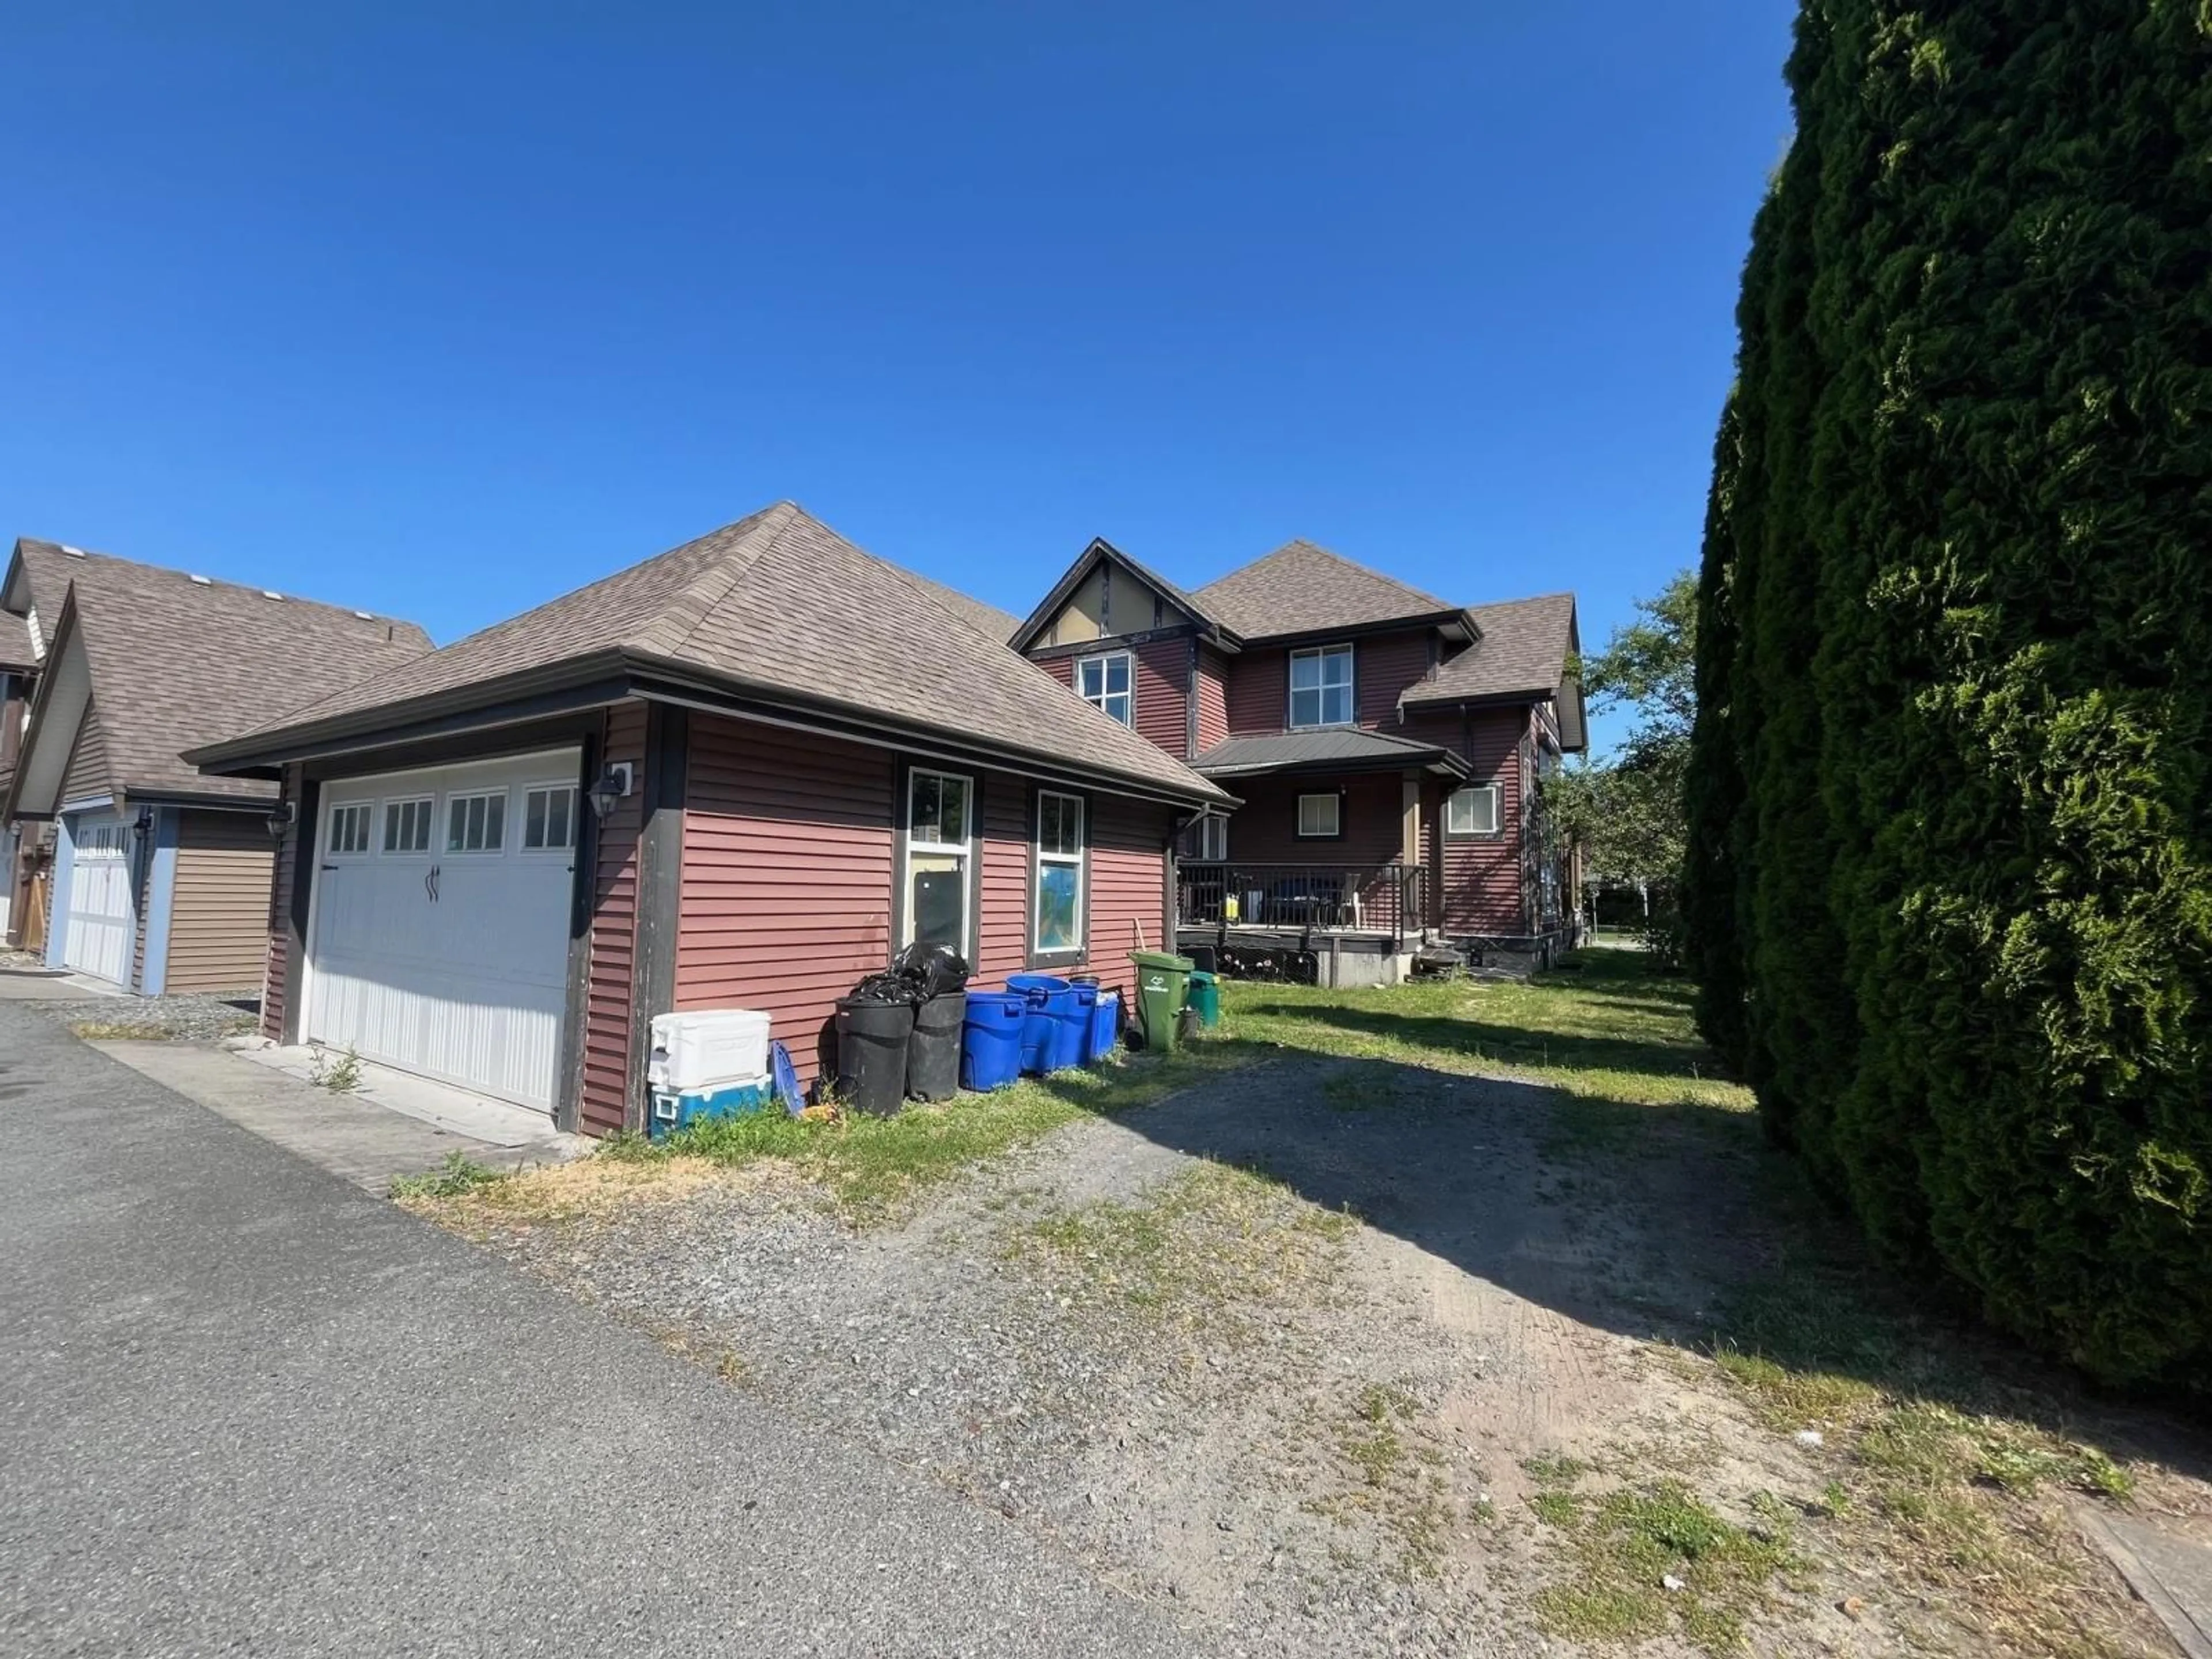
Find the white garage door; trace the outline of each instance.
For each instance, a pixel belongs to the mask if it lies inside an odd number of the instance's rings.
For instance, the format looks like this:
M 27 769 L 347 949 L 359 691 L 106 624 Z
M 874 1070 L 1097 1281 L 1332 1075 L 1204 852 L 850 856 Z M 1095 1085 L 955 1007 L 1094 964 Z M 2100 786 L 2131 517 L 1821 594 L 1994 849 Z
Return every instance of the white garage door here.
M 67 888 L 64 963 L 71 969 L 120 983 L 125 977 L 135 931 L 130 880 L 130 832 L 124 822 L 77 820 L 73 827 L 71 865 Z
M 550 1112 L 567 980 L 568 935 L 579 811 L 578 754 L 572 750 L 334 782 L 323 790 L 305 1028 L 310 1040 Z

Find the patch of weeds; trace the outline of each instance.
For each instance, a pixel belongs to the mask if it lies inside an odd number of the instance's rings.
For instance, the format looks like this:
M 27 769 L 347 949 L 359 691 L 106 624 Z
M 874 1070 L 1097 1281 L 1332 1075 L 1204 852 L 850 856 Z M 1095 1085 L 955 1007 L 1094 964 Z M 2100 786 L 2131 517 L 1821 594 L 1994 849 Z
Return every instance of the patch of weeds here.
M 1747 1619 L 1773 1603 L 1772 1585 L 1799 1565 L 1780 1505 L 1760 1505 L 1758 1525 L 1742 1526 L 1719 1514 L 1678 1480 L 1662 1479 L 1587 1498 L 1571 1491 L 1572 1459 L 1548 1462 L 1537 1477 L 1545 1483 L 1531 1500 L 1532 1511 L 1553 1531 L 1572 1570 L 1568 1580 L 1540 1591 L 1534 1604 L 1541 1624 L 1553 1635 L 1580 1640 L 1643 1640 L 1675 1632 L 1710 1653 L 1724 1653 L 1741 1646 Z
M 465 1197 L 507 1182 L 511 1177 L 475 1162 L 460 1151 L 450 1152 L 435 1168 L 417 1176 L 392 1177 L 388 1195 L 395 1200 L 440 1200 Z
M 362 1080 L 362 1063 L 357 1053 L 350 1048 L 337 1054 L 326 1048 L 319 1047 L 314 1049 L 311 1063 L 309 1079 L 314 1085 L 337 1093 L 350 1092 L 359 1088 Z
M 1421 1403 L 1413 1394 L 1396 1385 L 1371 1383 L 1361 1389 L 1351 1409 L 1336 1430 L 1336 1451 L 1342 1462 L 1358 1479 L 1349 1489 L 1307 1500 L 1302 1507 L 1348 1526 L 1362 1516 L 1375 1522 L 1396 1547 L 1389 1571 L 1402 1581 L 1434 1578 L 1441 1572 L 1453 1511 L 1440 1469 L 1443 1455 L 1420 1430 Z M 1471 1513 L 1475 1520 L 1487 1522 L 1495 1518 L 1485 1497 Z
M 1073 1208 L 1048 1207 L 1017 1218 L 1003 1235 L 1002 1256 L 1043 1273 L 1049 1285 L 1170 1328 L 1236 1342 L 1250 1335 L 1250 1316 L 1327 1288 L 1340 1265 L 1336 1249 L 1358 1224 L 1356 1217 L 1314 1206 L 1279 1182 L 1255 1171 L 1206 1162 L 1161 1182 L 1132 1202 L 1103 1200 Z

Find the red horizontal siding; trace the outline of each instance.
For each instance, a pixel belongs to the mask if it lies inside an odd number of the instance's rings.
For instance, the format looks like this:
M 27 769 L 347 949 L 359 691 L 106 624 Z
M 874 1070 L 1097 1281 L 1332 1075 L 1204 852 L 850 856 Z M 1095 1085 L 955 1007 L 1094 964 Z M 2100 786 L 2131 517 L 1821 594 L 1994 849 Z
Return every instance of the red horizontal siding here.
M 1226 701 L 1226 682 L 1230 659 L 1214 646 L 1200 642 L 1198 659 L 1197 726 L 1198 752 L 1202 753 L 1229 738 L 1231 729 Z
M 836 1002 L 858 979 L 883 968 L 892 951 L 896 757 L 886 751 L 701 715 L 692 724 L 676 989 L 678 1009 L 744 1006 L 769 1012 L 775 1035 L 789 1046 L 803 1082 L 811 1083 L 823 1061 Z M 1109 986 L 1127 984 L 1132 920 L 1141 921 L 1148 945 L 1160 944 L 1164 842 L 1172 822 L 1169 809 L 1093 794 L 1089 924 L 1092 967 Z M 1018 775 L 988 771 L 977 778 L 981 812 L 981 905 L 975 983 L 994 986 L 1026 967 L 1032 785 Z
M 1188 676 L 1190 642 L 1187 637 L 1169 637 L 1135 647 L 1133 679 L 1135 693 L 1134 726 L 1139 733 L 1158 747 L 1180 758 L 1188 757 Z
M 1518 748 L 1530 715 L 1526 706 L 1473 711 L 1467 716 L 1439 714 L 1418 716 L 1400 731 L 1408 738 L 1450 748 L 1471 762 L 1474 782 L 1497 782 L 1500 787 L 1500 833 L 1497 837 L 1467 841 L 1441 840 L 1441 856 L 1431 860 L 1441 873 L 1440 925 L 1452 933 L 1517 934 L 1526 931 L 1520 861 L 1523 786 Z M 1443 792 L 1439 790 L 1433 811 L 1440 823 Z
M 817 1076 L 837 1001 L 859 979 L 885 966 L 891 951 L 894 759 L 882 750 L 709 716 L 698 716 L 691 727 L 675 996 L 676 1008 L 744 1007 L 769 1012 L 775 1036 L 787 1043 L 803 1083 Z
M 631 1036 L 637 916 L 638 845 L 642 820 L 642 790 L 634 787 L 599 823 L 593 872 L 593 899 L 587 961 L 579 1113 L 580 1127 L 586 1133 L 609 1134 L 623 1127 L 632 1077 Z M 609 708 L 603 736 L 603 758 L 607 764 L 630 763 L 636 780 L 643 778 L 647 714 L 644 703 L 632 701 Z
M 1358 641 L 1355 651 L 1355 696 L 1358 723 L 1371 729 L 1396 727 L 1398 699 L 1406 689 L 1422 678 L 1429 671 L 1431 630 L 1425 629 L 1372 636 Z
M 1279 648 L 1249 649 L 1229 659 L 1224 711 L 1231 736 L 1262 735 L 1282 732 L 1287 726 L 1287 654 Z

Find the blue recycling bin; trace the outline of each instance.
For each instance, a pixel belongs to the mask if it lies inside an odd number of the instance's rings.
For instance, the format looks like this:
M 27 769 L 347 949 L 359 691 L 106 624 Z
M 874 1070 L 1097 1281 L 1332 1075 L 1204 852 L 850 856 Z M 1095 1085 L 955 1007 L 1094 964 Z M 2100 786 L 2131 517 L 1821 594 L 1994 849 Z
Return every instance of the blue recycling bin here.
M 1027 1006 L 1021 1043 L 1023 1072 L 1037 1075 L 1078 1062 L 1064 1058 L 1068 1039 L 1062 1034 L 1072 1020 L 1075 1006 L 1075 987 L 1061 977 L 1040 974 L 1019 974 L 1008 976 L 1008 992 L 1025 997 Z
M 1109 1055 L 1114 1051 L 1119 1034 L 1121 1000 L 1117 992 L 1102 992 L 1097 998 L 1092 1012 L 1084 1055 L 1085 1064 L 1091 1063 Z
M 1095 982 L 1072 981 L 1070 1006 L 1054 1011 L 1055 1024 L 1051 1047 L 1051 1070 L 1066 1069 L 1085 1064 L 1091 1057 L 1091 1028 L 1100 990 Z
M 960 1081 L 963 1088 L 981 1092 L 1003 1087 L 1018 1080 L 1022 1069 L 1023 1033 L 1028 1013 L 1028 1000 L 1023 994 L 972 992 L 968 994 L 963 1020 Z

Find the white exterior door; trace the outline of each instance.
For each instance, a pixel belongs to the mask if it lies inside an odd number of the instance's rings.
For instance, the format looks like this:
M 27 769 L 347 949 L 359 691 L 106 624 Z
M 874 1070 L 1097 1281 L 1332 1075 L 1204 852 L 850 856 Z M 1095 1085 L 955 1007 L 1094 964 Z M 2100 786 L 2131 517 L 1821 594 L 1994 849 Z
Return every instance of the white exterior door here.
M 125 981 L 135 932 L 131 887 L 130 830 L 118 820 L 78 821 L 75 826 L 68 886 L 64 959 L 69 968 L 119 983 Z
M 568 939 L 579 811 L 578 752 L 569 750 L 335 782 L 323 791 L 303 1034 L 310 1040 L 542 1110 L 551 1110 L 567 981 Z

